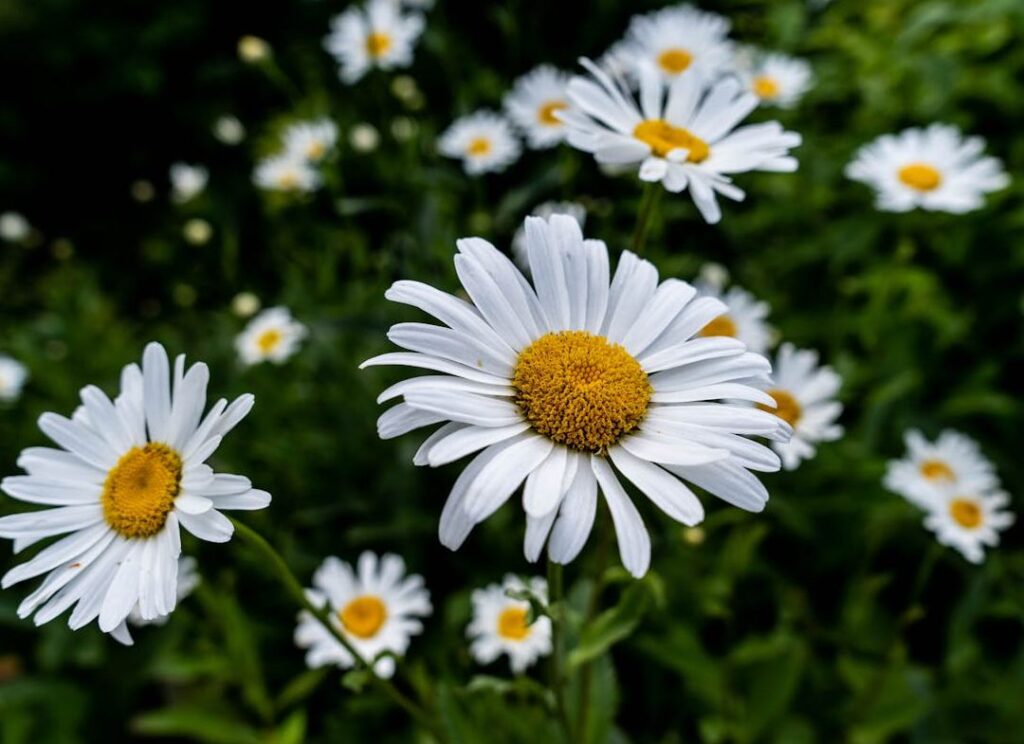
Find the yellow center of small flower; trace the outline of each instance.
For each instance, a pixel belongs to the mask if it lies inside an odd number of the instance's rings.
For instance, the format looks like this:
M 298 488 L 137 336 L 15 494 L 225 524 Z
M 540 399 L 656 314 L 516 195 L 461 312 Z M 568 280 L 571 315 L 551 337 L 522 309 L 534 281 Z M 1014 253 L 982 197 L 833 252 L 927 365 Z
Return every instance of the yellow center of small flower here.
M 952 481 L 956 477 L 953 471 L 944 461 L 932 459 L 923 461 L 920 465 L 920 471 L 923 477 L 929 480 L 941 480 Z
M 310 142 L 306 152 L 307 159 L 312 160 L 318 160 L 322 158 L 326 151 L 325 145 L 319 141 Z
M 802 414 L 802 408 L 794 396 L 787 391 L 779 389 L 771 389 L 766 392 L 776 401 L 777 407 L 773 409 L 767 405 L 761 404 L 757 404 L 758 408 L 774 414 L 785 421 L 791 426 L 795 426 L 800 419 Z
M 387 609 L 384 603 L 379 597 L 372 595 L 362 595 L 352 600 L 338 612 L 338 616 L 347 632 L 359 638 L 366 639 L 374 637 L 381 629 L 387 618 Z
M 697 335 L 704 337 L 737 337 L 738 331 L 736 324 L 728 315 L 721 315 L 711 321 L 702 328 Z
M 529 635 L 531 629 L 527 622 L 527 609 L 519 607 L 508 607 L 502 611 L 498 618 L 497 629 L 498 635 L 505 639 L 517 641 L 522 640 Z
M 754 93 L 759 97 L 765 99 L 769 99 L 777 97 L 780 91 L 780 87 L 778 83 L 775 79 L 768 76 L 758 76 L 753 81 L 752 88 Z
M 941 184 L 942 176 L 938 170 L 926 163 L 912 163 L 900 169 L 898 173 L 899 179 L 908 186 L 920 191 L 930 191 L 935 189 Z
M 949 507 L 950 515 L 955 522 L 966 529 L 974 529 L 980 526 L 983 520 L 983 514 L 979 505 L 976 501 L 968 499 L 958 498 L 951 501 Z
M 482 137 L 471 140 L 466 149 L 467 154 L 474 157 L 479 157 L 487 155 L 491 151 L 492 147 L 490 140 Z
M 675 75 L 679 74 L 686 70 L 691 64 L 693 60 L 693 56 L 686 50 L 679 48 L 672 48 L 664 51 L 658 56 L 657 61 L 659 65 L 665 72 Z
M 653 391 L 641 365 L 621 346 L 609 342 L 603 337 L 580 330 L 546 333 L 520 352 L 514 371 L 512 383 L 516 393 L 516 400 L 525 417 L 537 432 L 572 449 L 600 454 L 639 425 L 645 414 Z
M 256 340 L 256 344 L 261 353 L 266 354 L 273 352 L 276 347 L 280 344 L 283 338 L 282 332 L 278 329 L 268 329 L 259 335 Z
M 290 190 L 296 188 L 298 185 L 298 179 L 295 173 L 291 171 L 280 174 L 278 181 L 278 187 L 284 190 Z
M 387 33 L 379 32 L 371 32 L 366 39 L 366 47 L 368 54 L 372 57 L 379 58 L 388 52 L 392 46 L 392 39 Z
M 710 149 L 707 143 L 684 128 L 676 127 L 661 119 L 651 119 L 640 122 L 635 128 L 633 133 L 634 137 L 649 145 L 657 156 L 664 157 L 671 151 L 678 148 L 684 148 L 688 150 L 687 161 L 695 163 L 699 163 L 705 160 L 710 154 Z
M 124 454 L 109 472 L 105 481 L 101 497 L 104 518 L 108 525 L 123 538 L 151 538 L 162 530 L 171 511 L 180 488 L 182 461 L 178 453 L 163 443 L 149 443 L 142 447 L 134 447 Z
M 546 102 L 541 106 L 538 112 L 538 119 L 541 124 L 548 126 L 561 126 L 563 122 L 555 116 L 556 112 L 566 109 L 568 106 L 565 102 L 557 100 Z

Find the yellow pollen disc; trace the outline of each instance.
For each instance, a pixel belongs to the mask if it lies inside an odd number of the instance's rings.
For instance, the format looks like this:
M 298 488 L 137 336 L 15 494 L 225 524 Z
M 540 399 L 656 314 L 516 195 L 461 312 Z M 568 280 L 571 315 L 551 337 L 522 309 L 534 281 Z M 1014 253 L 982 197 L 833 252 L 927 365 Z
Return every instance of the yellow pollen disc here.
M 784 390 L 778 389 L 771 389 L 766 392 L 776 401 L 777 405 L 775 409 L 763 404 L 757 404 L 758 408 L 774 414 L 785 421 L 790 425 L 795 427 L 802 414 L 802 408 L 794 396 L 790 393 Z
M 771 99 L 777 97 L 780 91 L 780 86 L 776 80 L 767 76 L 759 76 L 754 79 L 752 86 L 753 92 L 759 97 L 763 99 Z
M 651 119 L 640 122 L 635 128 L 633 133 L 634 137 L 649 145 L 657 156 L 664 157 L 671 151 L 678 148 L 684 148 L 688 150 L 687 161 L 695 163 L 699 163 L 705 160 L 710 154 L 710 149 L 707 143 L 685 129 L 674 126 L 663 120 L 657 119 Z
M 899 179 L 906 185 L 920 191 L 930 191 L 935 189 L 941 184 L 942 178 L 941 173 L 933 167 L 924 163 L 912 163 L 900 169 L 898 173 Z
M 326 149 L 322 142 L 312 142 L 308 147 L 306 153 L 307 159 L 312 160 L 319 160 L 324 156 Z
M 541 124 L 548 126 L 559 126 L 564 123 L 554 115 L 555 113 L 568 107 L 566 102 L 556 100 L 547 102 L 541 106 L 538 112 L 538 119 Z
M 265 354 L 269 354 L 279 345 L 283 338 L 281 331 L 277 329 L 268 329 L 259 335 L 256 340 L 256 344 L 261 353 Z
M 687 69 L 691 64 L 693 60 L 693 56 L 685 50 L 680 48 L 673 48 L 664 51 L 658 56 L 657 61 L 662 70 L 670 74 L 676 75 L 681 73 Z
M 467 153 L 471 156 L 478 157 L 486 155 L 491 151 L 492 147 L 490 140 L 481 137 L 472 140 L 467 147 Z
M 149 538 L 159 533 L 164 527 L 167 517 L 174 507 L 174 501 L 179 492 L 182 464 L 180 456 L 164 443 L 150 443 L 142 447 L 134 447 L 122 456 L 107 476 L 101 497 L 104 517 L 109 526 L 124 538 Z
M 608 342 L 605 338 L 583 331 L 564 331 L 545 334 L 520 352 L 514 371 L 512 383 L 516 393 L 516 400 L 525 417 L 537 432 L 561 444 L 580 451 L 601 453 L 639 425 L 645 415 L 652 391 L 647 375 L 639 364 L 622 346 Z
M 978 503 L 972 500 L 959 498 L 951 501 L 949 507 L 950 515 L 955 522 L 966 529 L 974 529 L 980 526 L 983 520 L 983 513 Z
M 373 32 L 368 35 L 366 39 L 366 47 L 368 54 L 372 57 L 380 57 L 387 53 L 392 47 L 392 39 L 388 34 L 380 32 Z
M 278 184 L 281 189 L 288 190 L 295 189 L 298 185 L 298 179 L 294 173 L 288 172 L 281 175 L 278 179 Z
M 728 315 L 721 315 L 708 323 L 699 331 L 698 335 L 705 337 L 737 337 L 738 331 L 736 324 Z
M 498 618 L 497 629 L 498 635 L 505 639 L 517 641 L 522 640 L 530 634 L 531 629 L 527 622 L 527 609 L 518 607 L 508 607 L 502 611 Z
M 379 597 L 372 595 L 362 595 L 352 600 L 338 612 L 338 616 L 347 632 L 360 638 L 366 639 L 374 637 L 381 629 L 387 618 L 387 609 L 384 603 Z
M 933 480 L 941 480 L 952 481 L 955 477 L 953 470 L 944 462 L 940 460 L 925 460 L 920 465 L 920 472 L 926 479 Z

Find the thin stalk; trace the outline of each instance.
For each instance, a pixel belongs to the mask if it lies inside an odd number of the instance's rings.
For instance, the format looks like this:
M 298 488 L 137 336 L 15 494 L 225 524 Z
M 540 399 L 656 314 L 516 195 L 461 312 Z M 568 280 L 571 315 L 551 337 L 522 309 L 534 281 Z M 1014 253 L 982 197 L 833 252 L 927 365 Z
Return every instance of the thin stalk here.
M 642 254 L 656 206 L 663 189 L 659 183 L 645 183 L 631 245 L 632 251 L 638 255 Z
M 551 614 L 552 630 L 552 653 L 550 663 L 550 686 L 555 696 L 557 713 L 566 741 L 572 744 L 575 740 L 568 714 L 565 696 L 565 614 L 563 590 L 563 566 L 549 559 L 547 565 L 549 606 L 554 610 Z
M 600 596 L 604 589 L 604 577 L 607 565 L 611 538 L 611 527 L 608 519 L 600 519 L 600 538 L 597 555 L 595 576 L 588 602 L 587 611 L 583 627 L 586 628 L 593 620 L 600 608 Z M 593 665 L 590 660 L 581 664 L 579 671 L 580 679 L 576 729 L 579 741 L 584 743 L 589 741 L 589 713 L 593 672 Z

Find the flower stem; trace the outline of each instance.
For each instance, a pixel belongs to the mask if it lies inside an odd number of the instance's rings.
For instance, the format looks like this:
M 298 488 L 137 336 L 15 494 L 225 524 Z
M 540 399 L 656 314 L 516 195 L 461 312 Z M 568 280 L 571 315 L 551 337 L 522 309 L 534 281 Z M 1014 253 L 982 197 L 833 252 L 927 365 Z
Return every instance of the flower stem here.
M 600 519 L 600 534 L 594 578 L 583 627 L 585 628 L 593 621 L 600 607 L 600 597 L 604 587 L 604 577 L 608 559 L 609 546 L 611 541 L 611 526 L 608 519 Z M 576 727 L 576 731 L 579 741 L 586 743 L 589 739 L 589 711 L 591 699 L 591 689 L 593 682 L 593 663 L 589 661 L 581 665 L 579 671 L 580 680 Z
M 632 251 L 638 255 L 642 254 L 656 205 L 664 189 L 657 183 L 645 183 L 632 241 Z
M 564 632 L 565 612 L 563 592 L 563 566 L 549 559 L 547 566 L 549 603 L 552 625 L 552 652 L 550 666 L 550 685 L 555 696 L 557 714 L 566 740 L 570 744 L 575 741 L 569 719 L 565 696 L 565 637 Z

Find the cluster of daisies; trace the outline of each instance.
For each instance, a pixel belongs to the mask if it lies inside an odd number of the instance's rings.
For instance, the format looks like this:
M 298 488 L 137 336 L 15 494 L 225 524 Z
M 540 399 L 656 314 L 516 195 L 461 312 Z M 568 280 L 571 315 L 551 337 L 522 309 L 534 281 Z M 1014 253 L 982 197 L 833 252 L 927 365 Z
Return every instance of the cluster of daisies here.
M 294 122 L 285 129 L 280 138 L 280 147 L 278 151 L 260 161 L 254 170 L 253 179 L 256 186 L 265 190 L 292 193 L 307 193 L 315 191 L 321 187 L 323 178 L 320 168 L 332 155 L 338 139 L 337 125 L 327 117 L 313 120 Z

